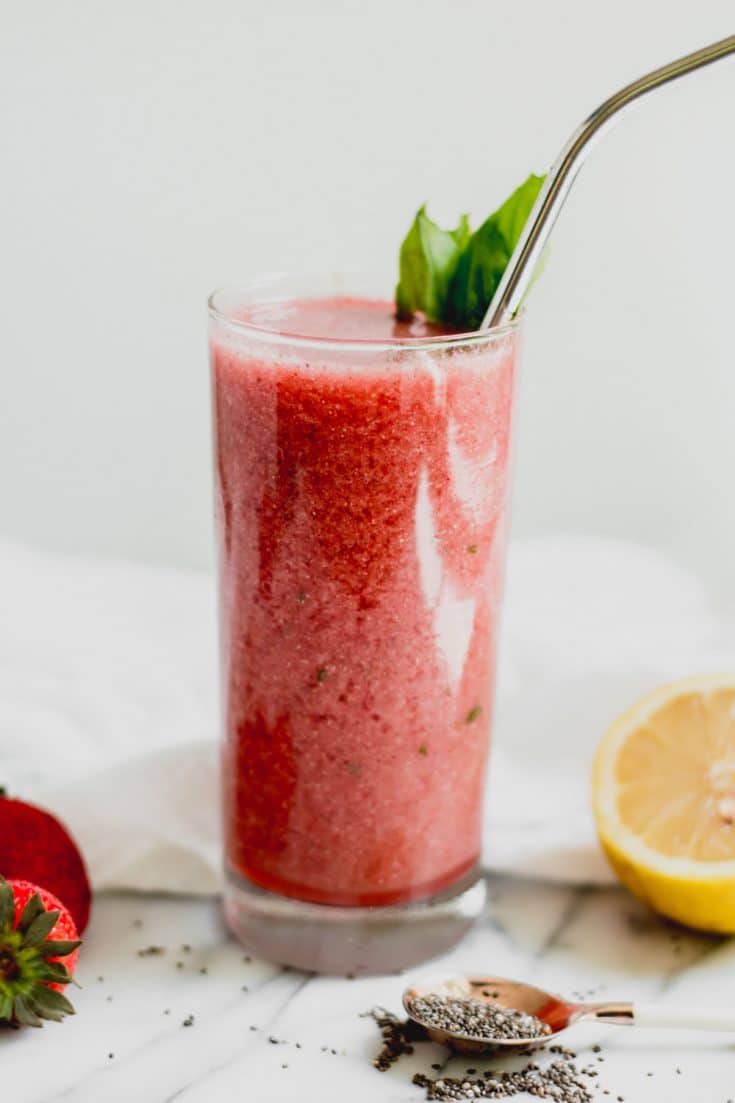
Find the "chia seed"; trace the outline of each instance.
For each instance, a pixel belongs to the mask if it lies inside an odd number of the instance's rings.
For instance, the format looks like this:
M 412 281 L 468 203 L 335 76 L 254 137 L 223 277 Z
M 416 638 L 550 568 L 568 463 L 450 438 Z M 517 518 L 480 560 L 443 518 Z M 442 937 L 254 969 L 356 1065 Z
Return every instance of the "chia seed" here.
M 410 1011 L 425 1027 L 458 1033 L 479 1041 L 508 1040 L 545 1037 L 551 1033 L 551 1028 L 532 1014 L 471 998 L 451 997 L 430 994 L 411 1001 Z

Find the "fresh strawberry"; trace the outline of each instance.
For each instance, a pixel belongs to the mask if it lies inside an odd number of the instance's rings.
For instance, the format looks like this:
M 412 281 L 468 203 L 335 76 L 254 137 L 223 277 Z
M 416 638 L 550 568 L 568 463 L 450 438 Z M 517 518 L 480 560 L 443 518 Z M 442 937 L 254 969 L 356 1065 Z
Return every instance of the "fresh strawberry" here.
M 21 878 L 43 886 L 55 894 L 71 912 L 80 933 L 85 930 L 89 918 L 91 891 L 86 869 L 78 848 L 68 832 L 56 818 L 46 811 L 24 802 L 6 797 L 4 791 L 0 788 L 0 875 L 9 878 Z
M 75 1013 L 72 1005 L 62 993 L 63 987 L 71 981 L 80 943 L 77 937 L 77 929 L 69 911 L 52 893 L 26 880 L 10 880 L 0 877 L 0 1023 L 20 1024 L 41 1027 L 44 1020 L 61 1021 L 64 1015 Z

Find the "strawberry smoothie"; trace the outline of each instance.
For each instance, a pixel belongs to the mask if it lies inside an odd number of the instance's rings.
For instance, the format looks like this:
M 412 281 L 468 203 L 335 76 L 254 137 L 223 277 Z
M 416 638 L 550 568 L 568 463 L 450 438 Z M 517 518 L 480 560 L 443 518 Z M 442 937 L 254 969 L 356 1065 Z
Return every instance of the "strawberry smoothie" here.
M 223 766 L 227 865 L 230 874 L 282 896 L 327 905 L 372 906 L 419 900 L 447 889 L 475 869 L 479 858 L 484 780 L 490 730 L 508 490 L 508 460 L 517 330 L 449 338 L 433 327 L 395 323 L 392 302 L 332 296 L 225 308 L 214 315 L 211 344 L 214 414 L 224 716 Z

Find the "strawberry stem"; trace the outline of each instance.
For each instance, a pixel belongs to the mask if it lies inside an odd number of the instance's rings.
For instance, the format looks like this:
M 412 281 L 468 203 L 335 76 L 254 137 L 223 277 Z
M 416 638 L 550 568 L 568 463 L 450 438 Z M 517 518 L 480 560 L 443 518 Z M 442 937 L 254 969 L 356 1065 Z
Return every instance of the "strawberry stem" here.
M 51 985 L 66 985 L 73 979 L 66 966 L 58 959 L 74 952 L 81 943 L 77 940 L 54 940 L 50 936 L 59 918 L 59 910 L 45 908 L 40 894 L 34 893 L 15 922 L 15 898 L 12 885 L 0 875 L 0 1022 L 41 1027 L 44 1020 L 61 1021 L 65 1014 L 74 1014 L 74 1008 L 65 996 Z

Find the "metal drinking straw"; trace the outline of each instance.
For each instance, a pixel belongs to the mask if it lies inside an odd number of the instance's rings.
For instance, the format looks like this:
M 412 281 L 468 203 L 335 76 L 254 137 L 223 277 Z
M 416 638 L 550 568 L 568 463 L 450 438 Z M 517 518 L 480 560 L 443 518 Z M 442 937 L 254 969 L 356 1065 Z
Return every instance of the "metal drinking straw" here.
M 482 329 L 504 324 L 518 311 L 548 238 L 576 177 L 593 146 L 621 118 L 624 111 L 640 98 L 662 85 L 735 53 L 735 34 L 657 69 L 621 89 L 598 107 L 572 135 L 548 174 L 482 323 Z

